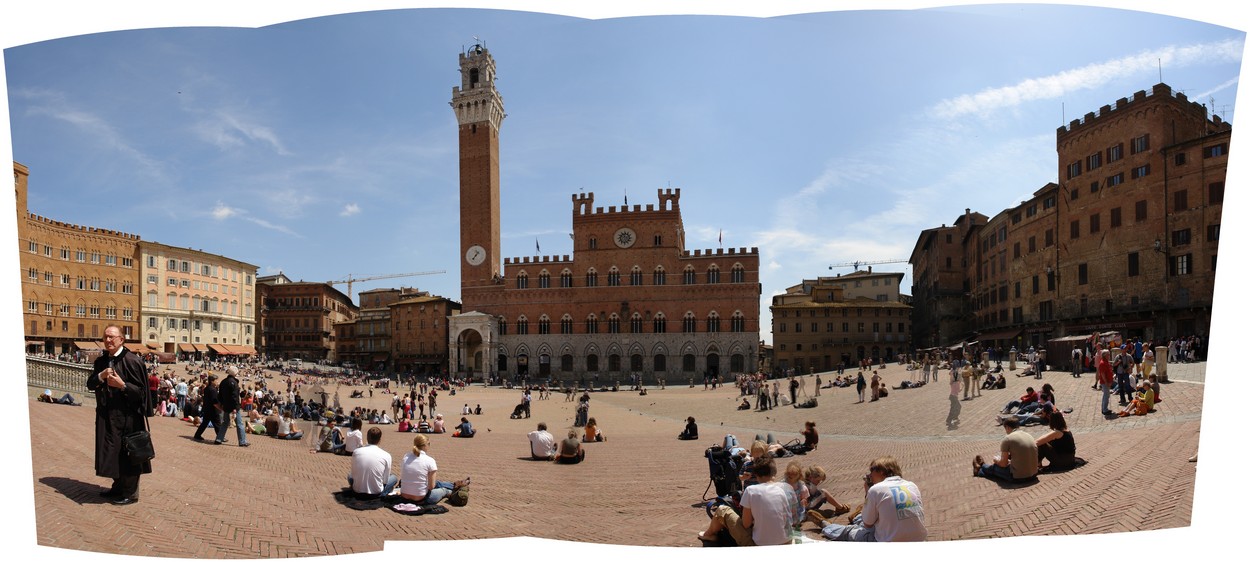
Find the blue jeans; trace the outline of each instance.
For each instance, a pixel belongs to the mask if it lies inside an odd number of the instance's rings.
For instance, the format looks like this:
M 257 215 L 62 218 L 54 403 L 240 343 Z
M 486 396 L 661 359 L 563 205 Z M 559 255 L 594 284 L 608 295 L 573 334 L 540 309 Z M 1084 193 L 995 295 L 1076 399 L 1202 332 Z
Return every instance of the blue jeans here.
M 393 474 L 388 474 L 387 479 L 382 489 L 381 495 L 388 495 L 391 493 L 398 482 L 397 476 Z M 350 485 L 354 491 L 354 485 L 352 476 L 348 474 L 347 478 Z
M 821 529 L 821 534 L 829 540 L 838 541 L 861 542 L 875 542 L 875 533 L 874 529 L 863 526 L 863 522 L 862 515 L 857 515 L 851 525 L 843 525 L 832 523 Z
M 1014 482 L 1015 480 L 1010 466 L 1004 467 L 997 465 L 996 463 L 990 462 L 982 466 L 979 472 L 980 476 L 992 479 L 996 479 L 1008 482 Z
M 1102 391 L 1101 410 L 1104 413 L 1109 412 L 1109 403 L 1111 392 L 1110 385 L 1104 384 L 1100 386 Z
M 215 417 L 213 421 L 216 433 L 215 441 L 220 443 L 225 441 L 226 431 L 229 429 L 230 417 L 225 411 L 213 409 Z
M 239 444 L 240 446 L 248 444 L 246 436 L 246 431 L 244 426 L 243 411 L 240 409 L 236 409 L 234 413 L 235 423 Z
M 178 395 L 176 401 L 179 414 L 180 413 L 184 413 L 186 404 L 187 396 L 185 395 Z

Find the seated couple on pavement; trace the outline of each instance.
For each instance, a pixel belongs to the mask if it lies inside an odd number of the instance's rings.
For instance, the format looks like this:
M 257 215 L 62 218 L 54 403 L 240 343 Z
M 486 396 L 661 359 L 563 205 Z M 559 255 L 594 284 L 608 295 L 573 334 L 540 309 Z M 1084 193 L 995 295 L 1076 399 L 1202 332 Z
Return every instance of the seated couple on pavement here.
M 867 542 L 909 542 L 924 541 L 927 537 L 921 494 L 915 484 L 902 478 L 901 467 L 893 457 L 885 456 L 871 461 L 868 473 L 864 476 L 865 502 L 861 513 L 854 517 L 850 525 L 837 524 L 826 520 L 820 512 L 813 510 L 807 512 L 806 518 L 819 526 L 824 537 L 834 541 Z
M 977 455 L 973 461 L 974 477 L 978 476 L 1010 482 L 1021 482 L 1035 479 L 1039 467 L 1038 448 L 1035 438 L 1020 428 L 1020 422 L 1013 417 L 1001 419 L 1001 424 L 1007 434 L 1000 444 L 1000 454 L 994 457 L 990 463 L 986 463 L 981 455 Z
M 567 438 L 557 445 L 554 436 L 547 429 L 546 422 L 540 422 L 535 431 L 531 431 L 527 436 L 530 443 L 531 458 L 535 460 L 553 460 L 561 463 L 574 464 L 584 461 L 584 453 L 575 431 L 570 430 Z

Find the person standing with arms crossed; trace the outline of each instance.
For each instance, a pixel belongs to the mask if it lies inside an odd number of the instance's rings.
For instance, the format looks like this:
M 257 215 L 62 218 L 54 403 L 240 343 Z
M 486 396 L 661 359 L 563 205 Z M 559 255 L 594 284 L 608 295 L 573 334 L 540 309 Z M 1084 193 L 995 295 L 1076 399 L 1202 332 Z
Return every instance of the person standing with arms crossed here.
M 147 369 L 142 359 L 125 348 L 119 326 L 111 325 L 105 328 L 103 340 L 105 352 L 94 361 L 92 374 L 87 380 L 87 388 L 96 394 L 95 469 L 97 476 L 112 478 L 113 483 L 109 490 L 99 493 L 115 505 L 129 505 L 137 502 L 140 476 L 152 472 L 151 462 L 131 463 L 121 441 L 124 436 L 145 426 L 144 417 L 152 414 L 147 385 Z

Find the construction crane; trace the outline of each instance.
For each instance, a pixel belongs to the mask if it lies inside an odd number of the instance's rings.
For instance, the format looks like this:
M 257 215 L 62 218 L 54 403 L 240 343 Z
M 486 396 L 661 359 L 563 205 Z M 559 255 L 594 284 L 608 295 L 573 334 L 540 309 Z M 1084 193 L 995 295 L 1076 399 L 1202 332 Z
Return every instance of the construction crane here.
M 851 262 L 847 263 L 833 264 L 829 266 L 830 271 L 836 267 L 854 267 L 855 271 L 858 271 L 861 265 L 891 264 L 894 263 L 908 263 L 908 260 L 904 259 L 894 259 L 890 260 L 862 261 Z
M 325 283 L 331 285 L 346 284 L 348 289 L 347 294 L 349 298 L 353 298 L 352 291 L 352 285 L 356 282 L 360 282 L 383 279 L 406 277 L 446 273 L 445 269 L 444 270 L 432 271 L 408 273 L 389 274 L 373 276 L 354 278 L 350 273 L 345 280 L 328 281 Z

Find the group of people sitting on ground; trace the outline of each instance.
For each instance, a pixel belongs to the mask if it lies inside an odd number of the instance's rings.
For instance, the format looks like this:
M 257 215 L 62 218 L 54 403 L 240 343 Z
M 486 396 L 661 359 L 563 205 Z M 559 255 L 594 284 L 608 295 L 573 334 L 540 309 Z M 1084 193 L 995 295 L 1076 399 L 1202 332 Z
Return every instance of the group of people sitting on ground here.
M 1019 421 L 1013 417 L 1002 418 L 1001 424 L 1007 434 L 1000 444 L 1000 453 L 987 463 L 980 454 L 973 461 L 973 475 L 1000 480 L 1011 483 L 1032 480 L 1039 472 L 1067 470 L 1084 463 L 1076 455 L 1076 444 L 1072 433 L 1069 429 L 1063 414 L 1047 406 L 1041 412 L 1051 431 L 1035 439 L 1022 429 Z
M 742 469 L 743 488 L 736 506 L 730 502 L 722 502 L 710 511 L 711 519 L 708 528 L 697 536 L 703 542 L 724 543 L 726 533 L 737 546 L 777 545 L 795 542 L 805 520 L 816 524 L 825 538 L 836 541 L 884 542 L 923 541 L 927 537 L 921 495 L 915 484 L 902 479 L 902 472 L 895 458 L 886 456 L 873 460 L 864 479 L 865 501 L 848 519 L 848 525 L 833 523 L 831 518 L 851 512 L 851 508 L 835 499 L 831 493 L 818 487 L 826 480 L 826 472 L 819 466 L 804 468 L 797 460 L 788 463 L 781 479 L 777 479 L 777 462 L 774 456 L 759 447 L 759 441 L 753 445 L 753 455 Z M 820 509 L 827 503 L 831 508 Z
M 445 433 L 445 423 L 442 414 L 436 414 L 432 422 L 428 419 L 426 415 L 421 415 L 419 419 L 416 423 L 412 423 L 406 418 L 400 420 L 397 429 L 400 432 L 431 433 Z
M 412 451 L 403 456 L 399 477 L 392 472 L 392 456 L 379 446 L 382 436 L 381 428 L 369 428 L 366 442 L 352 452 L 351 471 L 348 476 L 348 484 L 358 499 L 372 499 L 395 494 L 395 487 L 399 487 L 398 495 L 418 505 L 430 506 L 438 503 L 452 494 L 465 490 L 470 485 L 470 477 L 454 482 L 436 480 L 438 469 L 436 461 L 428 454 L 429 438 L 424 435 L 414 436 Z
M 1158 396 L 1159 385 L 1156 375 L 1152 374 L 1147 378 L 1138 377 L 1138 383 L 1132 400 L 1118 414 L 1119 417 L 1125 417 L 1131 415 L 1143 416 L 1154 410 L 1155 403 L 1160 400 Z
M 586 422 L 583 435 L 579 441 L 576 430 L 570 428 L 565 439 L 557 443 L 555 437 L 549 432 L 546 422 L 540 422 L 535 431 L 531 431 L 527 436 L 529 440 L 531 457 L 534 460 L 554 461 L 561 464 L 577 464 L 583 461 L 585 457 L 585 452 L 580 443 L 599 442 L 606 441 L 606 437 L 599 429 L 597 422 L 594 418 L 589 418 Z

